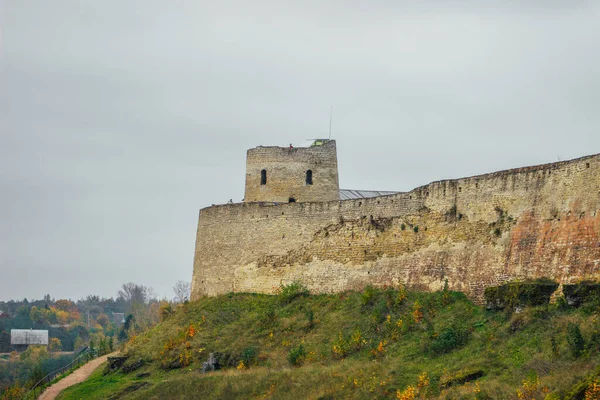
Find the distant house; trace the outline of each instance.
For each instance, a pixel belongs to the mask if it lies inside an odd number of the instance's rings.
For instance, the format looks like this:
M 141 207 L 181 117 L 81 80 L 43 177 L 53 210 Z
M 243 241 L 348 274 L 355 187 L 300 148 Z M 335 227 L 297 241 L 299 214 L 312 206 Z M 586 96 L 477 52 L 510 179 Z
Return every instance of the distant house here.
M 0 311 L 0 319 L 3 318 L 8 318 L 10 317 L 9 314 L 1 310 Z
M 112 315 L 113 319 L 113 323 L 117 326 L 120 326 L 124 324 L 125 320 L 125 318 L 124 313 L 117 313 L 113 312 Z
M 48 330 L 19 329 L 11 329 L 11 345 L 14 349 L 19 350 L 24 350 L 30 345 L 43 345 L 47 346 L 49 341 Z

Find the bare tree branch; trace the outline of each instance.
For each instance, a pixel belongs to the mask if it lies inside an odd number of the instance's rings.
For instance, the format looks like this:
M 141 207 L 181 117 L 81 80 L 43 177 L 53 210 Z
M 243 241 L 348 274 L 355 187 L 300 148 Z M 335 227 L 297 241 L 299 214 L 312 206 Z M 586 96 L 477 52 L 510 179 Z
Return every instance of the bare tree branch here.
M 173 289 L 175 293 L 175 301 L 178 302 L 183 302 L 188 301 L 190 296 L 191 286 L 190 282 L 188 282 L 180 280 L 174 285 Z
M 128 303 L 136 303 L 145 304 L 149 301 L 150 289 L 142 285 L 138 285 L 132 282 L 129 282 L 122 285 L 122 289 L 118 291 L 118 295 L 122 298 Z

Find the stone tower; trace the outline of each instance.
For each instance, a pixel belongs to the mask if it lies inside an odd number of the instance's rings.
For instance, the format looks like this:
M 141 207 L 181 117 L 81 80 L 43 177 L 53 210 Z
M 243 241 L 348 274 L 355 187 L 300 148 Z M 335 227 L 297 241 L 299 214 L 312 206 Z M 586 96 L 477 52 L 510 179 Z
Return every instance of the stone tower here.
M 339 188 L 336 144 L 334 140 L 315 140 L 311 146 L 306 148 L 268 147 L 261 146 L 248 150 L 246 167 L 245 202 L 275 202 L 279 203 L 298 202 L 318 202 L 340 200 Z

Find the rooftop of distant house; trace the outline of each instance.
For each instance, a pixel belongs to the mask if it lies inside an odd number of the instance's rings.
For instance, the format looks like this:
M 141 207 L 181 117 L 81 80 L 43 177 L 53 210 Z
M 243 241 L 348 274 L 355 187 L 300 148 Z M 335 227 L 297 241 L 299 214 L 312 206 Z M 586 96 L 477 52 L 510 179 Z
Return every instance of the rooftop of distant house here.
M 48 330 L 21 329 L 11 329 L 11 345 L 48 345 Z

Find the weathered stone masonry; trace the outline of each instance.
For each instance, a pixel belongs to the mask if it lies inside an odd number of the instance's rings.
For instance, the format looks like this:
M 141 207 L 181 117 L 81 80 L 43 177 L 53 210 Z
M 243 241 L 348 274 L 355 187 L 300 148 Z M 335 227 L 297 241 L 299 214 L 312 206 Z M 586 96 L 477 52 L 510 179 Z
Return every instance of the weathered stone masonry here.
M 600 154 L 574 160 L 499 172 L 467 178 L 435 182 L 406 193 L 356 200 L 280 204 L 266 203 L 247 203 L 213 206 L 201 210 L 198 225 L 191 298 L 230 292 L 251 292 L 272 293 L 275 287 L 295 281 L 303 282 L 312 292 L 334 292 L 350 289 L 360 289 L 368 284 L 385 285 L 404 283 L 411 287 L 427 290 L 439 290 L 447 279 L 451 289 L 463 291 L 479 300 L 485 287 L 518 278 L 550 277 L 564 283 L 600 276 Z
M 287 203 L 290 199 L 299 202 L 339 200 L 338 166 L 335 141 L 331 140 L 323 145 L 305 148 L 258 147 L 247 151 L 245 202 L 282 202 Z M 311 184 L 306 184 L 306 175 L 309 170 L 311 175 Z M 267 184 L 261 184 L 261 176 L 263 172 Z

